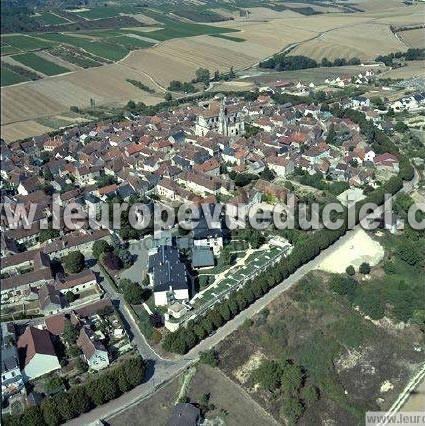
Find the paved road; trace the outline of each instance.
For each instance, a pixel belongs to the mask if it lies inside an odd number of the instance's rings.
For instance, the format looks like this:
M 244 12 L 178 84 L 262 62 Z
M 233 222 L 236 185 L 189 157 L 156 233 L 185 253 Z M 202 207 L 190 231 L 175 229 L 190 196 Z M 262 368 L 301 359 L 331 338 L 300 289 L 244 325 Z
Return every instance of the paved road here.
M 101 406 L 68 423 L 74 425 L 88 424 L 98 419 L 109 418 L 150 395 L 162 385 L 181 372 L 185 368 L 197 360 L 199 353 L 213 347 L 238 328 L 247 320 L 263 309 L 282 293 L 292 287 L 309 272 L 314 269 L 328 256 L 338 251 L 340 247 L 349 241 L 360 226 L 358 225 L 348 232 L 314 259 L 301 267 L 289 277 L 271 290 L 230 321 L 223 326 L 212 336 L 205 339 L 188 353 L 185 357 L 177 361 L 170 361 L 158 359 L 158 357 L 149 346 L 143 336 L 138 330 L 137 326 L 132 320 L 130 314 L 128 321 L 138 337 L 135 341 L 142 356 L 150 360 L 146 382 L 117 399 Z M 402 191 L 409 192 L 416 186 L 419 180 L 419 175 L 415 170 L 415 178 L 410 182 L 405 182 Z M 106 283 L 107 291 L 120 301 L 120 295 Z M 379 207 L 375 212 L 379 213 L 383 212 L 383 207 Z
M 101 281 L 100 285 L 101 285 L 110 297 L 114 305 L 119 311 L 124 322 L 132 343 L 137 349 L 144 359 L 159 360 L 162 358 L 152 349 L 141 332 L 128 307 L 124 301 L 122 294 L 118 293 L 115 289 L 104 277 L 101 270 L 96 264 L 92 269 L 100 277 Z
M 129 250 L 132 255 L 137 256 L 137 258 L 135 262 L 132 266 L 121 273 L 120 277 L 129 279 L 140 284 L 141 284 L 146 275 L 148 266 L 148 253 L 149 249 L 152 245 L 152 237 L 147 237 L 142 240 L 133 242 L 129 246 Z

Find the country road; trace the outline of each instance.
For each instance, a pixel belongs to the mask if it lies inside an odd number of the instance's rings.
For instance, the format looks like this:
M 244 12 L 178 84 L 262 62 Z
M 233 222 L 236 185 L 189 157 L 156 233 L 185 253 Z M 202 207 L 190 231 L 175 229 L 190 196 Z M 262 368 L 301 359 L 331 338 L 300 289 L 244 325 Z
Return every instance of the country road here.
M 315 258 L 298 269 L 291 275 L 223 326 L 213 335 L 205 339 L 192 349 L 184 357 L 177 361 L 158 360 L 158 356 L 152 350 L 138 329 L 137 324 L 130 320 L 131 314 L 128 319 L 137 337 L 135 341 L 141 354 L 155 354 L 149 357 L 149 368 L 147 376 L 147 381 L 122 396 L 91 411 L 67 423 L 68 424 L 78 426 L 82 424 L 88 424 L 97 420 L 109 418 L 126 408 L 147 397 L 178 374 L 192 363 L 196 361 L 200 353 L 215 346 L 243 324 L 246 320 L 251 318 L 284 292 L 291 288 L 306 275 L 320 265 L 324 258 L 338 251 L 340 247 L 348 242 L 361 225 L 359 224 L 349 231 L 338 240 L 322 252 Z M 403 187 L 399 192 L 411 192 L 419 181 L 419 173 L 415 170 L 414 178 L 409 182 L 404 182 Z M 120 301 L 120 296 L 112 287 L 107 285 L 108 292 Z M 384 206 L 380 206 L 374 212 L 365 216 L 370 219 L 376 213 L 381 214 Z

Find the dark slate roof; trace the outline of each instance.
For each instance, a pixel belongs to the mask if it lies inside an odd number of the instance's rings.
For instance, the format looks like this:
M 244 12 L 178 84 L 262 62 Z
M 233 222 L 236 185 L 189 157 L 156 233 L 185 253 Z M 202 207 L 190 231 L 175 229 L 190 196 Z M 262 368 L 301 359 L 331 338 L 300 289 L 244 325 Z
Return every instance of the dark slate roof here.
M 214 265 L 214 259 L 213 252 L 208 248 L 193 248 L 192 251 L 192 265 L 194 268 L 209 267 L 213 267 Z
M 194 426 L 198 424 L 200 417 L 200 409 L 189 403 L 179 403 L 174 406 L 170 419 L 169 417 L 168 426 Z
M 180 255 L 176 247 L 168 246 L 159 246 L 156 254 L 150 256 L 149 261 L 149 269 L 152 271 L 154 284 L 154 291 L 158 292 L 163 291 L 168 291 L 171 286 L 173 290 L 188 289 L 188 282 L 186 268 L 180 257 Z
M 10 346 L 2 348 L 1 353 L 1 355 L 2 373 L 10 371 L 18 367 L 19 367 L 19 359 L 17 349 L 15 346 L 11 345 Z

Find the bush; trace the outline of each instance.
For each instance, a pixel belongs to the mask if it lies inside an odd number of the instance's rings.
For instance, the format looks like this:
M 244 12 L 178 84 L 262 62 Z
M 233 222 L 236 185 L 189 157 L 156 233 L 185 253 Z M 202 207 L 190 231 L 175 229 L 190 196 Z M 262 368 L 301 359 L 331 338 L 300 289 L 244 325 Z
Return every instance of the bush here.
M 217 352 L 213 349 L 210 350 L 205 352 L 201 352 L 200 355 L 199 361 L 204 364 L 211 365 L 209 366 L 216 367 L 218 364 L 218 356 Z
M 109 244 L 109 243 L 104 240 L 98 240 L 93 243 L 92 248 L 92 252 L 95 259 L 99 260 L 102 254 L 112 251 L 112 248 Z

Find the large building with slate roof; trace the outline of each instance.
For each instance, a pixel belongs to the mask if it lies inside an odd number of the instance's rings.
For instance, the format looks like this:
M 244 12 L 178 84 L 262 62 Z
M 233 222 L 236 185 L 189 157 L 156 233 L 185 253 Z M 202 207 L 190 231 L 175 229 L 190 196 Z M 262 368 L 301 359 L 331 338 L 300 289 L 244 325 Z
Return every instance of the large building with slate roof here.
M 154 298 L 156 306 L 166 306 L 170 301 L 175 300 L 183 301 L 189 299 L 188 275 L 186 268 L 176 247 L 162 245 L 157 248 L 157 252 L 149 257 L 149 273 L 154 292 Z

